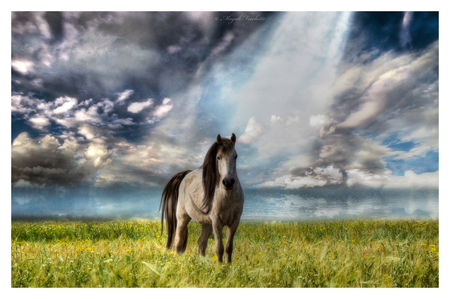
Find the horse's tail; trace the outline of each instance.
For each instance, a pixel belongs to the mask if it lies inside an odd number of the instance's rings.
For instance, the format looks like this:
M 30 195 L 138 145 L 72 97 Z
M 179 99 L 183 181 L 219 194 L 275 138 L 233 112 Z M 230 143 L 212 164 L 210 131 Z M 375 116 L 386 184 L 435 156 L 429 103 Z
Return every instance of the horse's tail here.
M 168 238 L 166 248 L 170 249 L 173 241 L 174 235 L 176 231 L 177 225 L 176 211 L 178 202 L 179 188 L 182 181 L 187 174 L 191 172 L 191 170 L 187 170 L 176 174 L 173 176 L 165 186 L 162 194 L 160 206 L 159 210 L 162 210 L 161 219 L 161 235 L 163 234 L 164 224 L 164 218 L 166 218 L 166 226 Z

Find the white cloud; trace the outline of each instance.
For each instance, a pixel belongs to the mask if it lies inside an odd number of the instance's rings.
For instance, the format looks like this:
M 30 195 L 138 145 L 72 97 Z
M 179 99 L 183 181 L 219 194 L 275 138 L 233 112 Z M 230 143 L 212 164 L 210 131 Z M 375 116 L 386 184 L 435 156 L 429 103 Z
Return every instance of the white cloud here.
M 283 122 L 283 119 L 279 116 L 272 115 L 270 119 L 270 124 L 273 125 L 274 125 L 280 122 Z
M 173 107 L 173 106 L 174 105 L 170 104 L 171 100 L 170 98 L 165 98 L 162 103 L 162 105 L 158 106 L 153 113 L 154 116 L 158 118 L 161 118 L 165 116 Z
M 319 115 L 314 115 L 310 116 L 310 118 L 309 125 L 314 128 L 320 128 L 324 126 L 327 126 L 331 124 L 333 120 L 330 117 L 326 115 L 321 114 Z
M 33 70 L 34 63 L 32 61 L 24 60 L 12 60 L 11 65 L 15 70 L 23 74 L 27 74 Z
M 196 22 L 201 25 L 205 31 L 210 31 L 212 26 L 211 26 L 214 22 L 213 15 L 214 17 L 214 12 L 202 11 L 186 11 L 182 13 L 189 18 L 191 20 Z
M 34 111 L 35 110 L 30 107 L 36 104 L 36 100 L 27 96 L 19 95 L 15 95 L 11 96 L 11 111 L 23 114 L 27 114 Z
M 98 107 L 97 105 L 93 105 L 86 110 L 87 109 L 81 109 L 75 112 L 74 116 L 77 121 L 82 122 L 98 123 L 102 123 L 102 119 L 100 114 L 98 112 Z
M 59 58 L 64 61 L 69 61 L 70 57 L 74 54 L 72 50 L 76 47 L 79 41 L 80 33 L 77 29 L 75 25 L 71 23 L 74 16 L 72 16 L 68 13 L 64 14 L 63 31 L 64 33 L 63 40 L 58 46 L 59 54 Z
M 134 92 L 134 90 L 128 89 L 120 93 L 117 93 L 118 97 L 116 101 L 116 102 L 120 102 L 124 101 L 130 97 Z
M 80 103 L 79 106 L 86 106 L 86 107 L 90 105 L 91 105 L 92 101 L 93 103 L 92 97 L 91 99 L 85 100 Z
M 427 173 L 417 174 L 410 170 L 406 171 L 404 176 L 394 176 L 391 171 L 387 170 L 381 173 L 374 174 L 364 170 L 354 169 L 347 172 L 348 176 L 347 183 L 349 186 L 358 185 L 375 188 L 382 188 L 391 189 L 402 188 L 406 189 L 411 188 L 438 188 L 439 182 L 439 171 Z
M 318 114 L 320 115 L 312 115 L 311 114 L 309 123 L 310 127 L 314 128 L 319 129 L 319 136 L 322 137 L 327 134 L 333 133 L 336 127 L 332 126 L 331 125 L 335 122 L 332 118 L 328 116 L 323 114 Z
M 217 56 L 218 55 L 226 49 L 230 45 L 232 41 L 235 37 L 233 33 L 231 32 L 227 32 L 224 36 L 220 43 L 212 50 L 210 55 L 208 58 Z
M 308 177 L 292 177 L 291 179 L 286 181 L 285 184 L 285 188 L 288 189 L 298 189 L 303 187 L 307 187 L 324 186 L 327 184 L 327 180 L 319 177 L 320 178 Z
M 276 171 L 278 171 L 282 173 L 287 173 L 297 168 L 305 168 L 309 167 L 311 162 L 309 153 L 307 154 L 301 154 L 295 155 L 291 157 L 283 164 L 281 169 Z
M 138 113 L 140 112 L 144 109 L 152 105 L 153 104 L 153 100 L 151 99 L 146 100 L 148 101 L 142 102 L 136 102 L 129 105 L 127 110 L 130 112 L 134 113 Z
M 409 44 L 411 43 L 411 36 L 409 30 L 410 25 L 413 18 L 413 12 L 405 12 L 404 15 L 402 23 L 402 26 L 400 34 L 400 41 L 403 47 L 405 47 Z
M 181 50 L 182 48 L 181 46 L 175 45 L 169 45 L 171 46 L 167 47 L 167 51 L 172 54 L 177 52 Z
M 374 101 L 369 101 L 363 104 L 359 110 L 349 115 L 347 119 L 343 122 L 337 125 L 338 128 L 345 128 L 345 129 L 358 127 L 371 120 L 383 111 L 385 107 L 385 100 L 383 100 L 383 94 L 377 94 L 382 97 L 373 97 Z
M 94 127 L 91 126 L 87 124 L 83 124 L 85 125 L 81 125 L 78 129 L 78 133 L 86 137 L 86 139 L 91 140 L 92 140 L 95 138 L 96 134 Z
M 416 157 L 424 156 L 427 152 L 432 151 L 438 152 L 439 148 L 439 143 L 438 136 L 436 135 L 421 141 L 423 142 L 413 148 L 409 151 L 407 152 L 403 152 L 394 157 L 395 160 L 406 159 L 408 159 Z
M 42 130 L 49 125 L 50 125 L 50 121 L 44 116 L 40 115 L 36 115 L 32 117 L 29 120 L 34 128 L 41 130 Z
M 111 150 L 110 152 L 105 145 L 100 143 L 91 143 L 85 152 L 85 156 L 89 159 L 93 161 L 95 167 L 97 167 L 101 164 L 112 160 L 108 159 L 111 154 Z
M 284 175 L 284 176 L 276 178 L 275 180 L 271 181 L 264 182 L 257 185 L 256 186 L 256 187 L 261 188 L 267 188 L 274 187 L 285 186 L 287 182 L 290 182 L 292 176 L 290 175 Z
M 285 175 L 277 178 L 273 181 L 268 181 L 257 185 L 256 187 L 260 188 L 269 187 L 273 187 L 280 186 L 286 189 L 297 189 L 305 187 L 310 187 L 330 185 L 338 185 L 343 183 L 343 175 L 340 169 L 337 168 L 332 165 L 325 167 L 319 167 L 309 168 L 305 171 L 303 175 L 297 176 Z
M 248 144 L 252 143 L 262 132 L 263 130 L 262 125 L 261 125 L 256 121 L 256 117 L 251 117 L 248 122 L 245 131 L 237 140 L 237 142 Z
M 135 124 L 132 119 L 133 118 L 127 118 L 125 119 L 115 119 L 111 122 L 114 124 L 127 125 L 133 125 Z
M 11 111 L 15 113 L 22 114 L 23 119 L 28 120 L 32 126 L 40 130 L 45 130 L 52 121 L 67 128 L 72 132 L 83 132 L 86 137 L 92 139 L 92 130 L 88 131 L 86 125 L 91 124 L 96 125 L 95 132 L 100 136 L 106 136 L 108 131 L 112 129 L 120 129 L 127 125 L 136 125 L 131 118 L 120 119 L 117 114 L 112 113 L 115 107 L 115 103 L 107 98 L 102 99 L 94 104 L 92 99 L 84 100 L 79 105 L 77 99 L 66 96 L 60 97 L 52 101 L 48 101 L 18 94 L 11 95 Z M 166 105 L 169 102 L 165 101 Z
M 77 99 L 76 98 L 64 97 L 60 97 L 55 100 L 54 105 L 60 105 L 55 109 L 53 111 L 54 114 L 59 114 L 64 113 L 68 111 L 74 107 L 77 103 Z
M 405 135 L 402 139 L 402 140 L 407 142 L 408 141 L 433 137 L 433 135 L 437 137 L 438 129 L 437 123 L 436 122 L 435 126 L 429 127 L 421 127 Z
M 44 18 L 45 12 L 35 12 L 33 13 L 36 23 L 37 27 L 38 27 L 41 34 L 44 38 L 49 39 L 52 37 L 50 27 L 48 23 Z
M 391 110 L 395 110 L 406 105 L 413 107 L 419 100 L 428 104 L 431 102 L 429 97 L 424 97 L 413 92 L 421 82 L 422 78 L 430 75 L 430 71 L 434 73 L 438 64 L 437 55 L 438 47 L 438 43 L 433 43 L 419 56 L 416 54 L 408 54 L 398 55 L 392 51 L 385 53 L 369 63 L 352 65 L 348 66 L 347 70 L 336 81 L 335 97 L 339 98 L 343 95 L 350 93 L 354 95 L 353 101 L 349 101 L 350 105 L 345 105 L 345 110 L 350 112 L 342 122 L 336 125 L 337 128 L 352 129 L 362 126 L 373 120 L 380 115 L 382 116 Z M 407 95 L 413 99 L 401 99 Z
M 97 105 L 98 105 L 103 108 L 103 110 L 104 114 L 108 114 L 114 110 L 114 102 L 113 102 L 108 99 L 103 99 L 101 103 L 100 101 Z

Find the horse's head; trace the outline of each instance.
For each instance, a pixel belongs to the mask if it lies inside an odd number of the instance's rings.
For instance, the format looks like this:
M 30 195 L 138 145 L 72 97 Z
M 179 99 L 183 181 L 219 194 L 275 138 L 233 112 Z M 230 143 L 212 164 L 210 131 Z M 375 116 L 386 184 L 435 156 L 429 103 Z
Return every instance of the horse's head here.
M 238 156 L 236 152 L 235 147 L 236 137 L 234 133 L 233 133 L 230 139 L 226 138 L 221 138 L 220 134 L 217 135 L 216 141 L 218 145 L 216 156 L 217 166 L 217 171 L 219 175 L 219 181 L 222 186 L 227 190 L 232 190 L 237 179 L 236 168 L 236 161 Z
M 229 191 L 233 189 L 237 180 L 236 165 L 237 154 L 234 147 L 235 146 L 236 138 L 234 132 L 230 138 L 221 138 L 220 134 L 217 135 L 216 142 L 211 146 L 206 155 L 202 166 L 203 170 L 202 176 L 205 195 L 204 203 L 206 207 L 214 196 L 215 190 L 217 188 L 223 188 Z

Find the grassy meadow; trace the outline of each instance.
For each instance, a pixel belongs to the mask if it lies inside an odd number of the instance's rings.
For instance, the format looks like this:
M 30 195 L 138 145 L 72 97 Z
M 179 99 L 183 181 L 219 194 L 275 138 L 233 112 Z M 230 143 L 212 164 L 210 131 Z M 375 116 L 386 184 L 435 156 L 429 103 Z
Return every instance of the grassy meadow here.
M 439 221 L 415 220 L 347 220 L 339 221 L 305 222 L 241 223 L 235 238 L 232 264 L 218 264 L 214 251 L 214 242 L 211 236 L 205 258 L 197 254 L 197 242 L 200 232 L 200 224 L 189 223 L 189 237 L 186 254 L 178 255 L 165 250 L 166 236 L 160 236 L 161 227 L 158 221 L 59 222 L 13 222 L 11 236 L 11 287 L 241 287 L 439 287 Z

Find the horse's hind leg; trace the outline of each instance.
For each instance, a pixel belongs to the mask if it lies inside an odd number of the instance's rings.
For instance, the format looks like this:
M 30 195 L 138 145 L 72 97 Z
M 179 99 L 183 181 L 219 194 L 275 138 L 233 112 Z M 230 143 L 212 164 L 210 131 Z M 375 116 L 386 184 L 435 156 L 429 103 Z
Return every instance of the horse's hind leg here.
M 188 233 L 187 226 L 191 219 L 187 214 L 177 214 L 177 228 L 175 237 L 175 241 L 174 245 L 176 254 L 177 253 L 183 253 L 185 250 L 187 245 Z
M 199 252 L 199 253 L 201 256 L 205 256 L 206 249 L 207 247 L 208 239 L 212 232 L 212 225 L 210 224 L 203 224 L 201 234 L 198 240 Z

